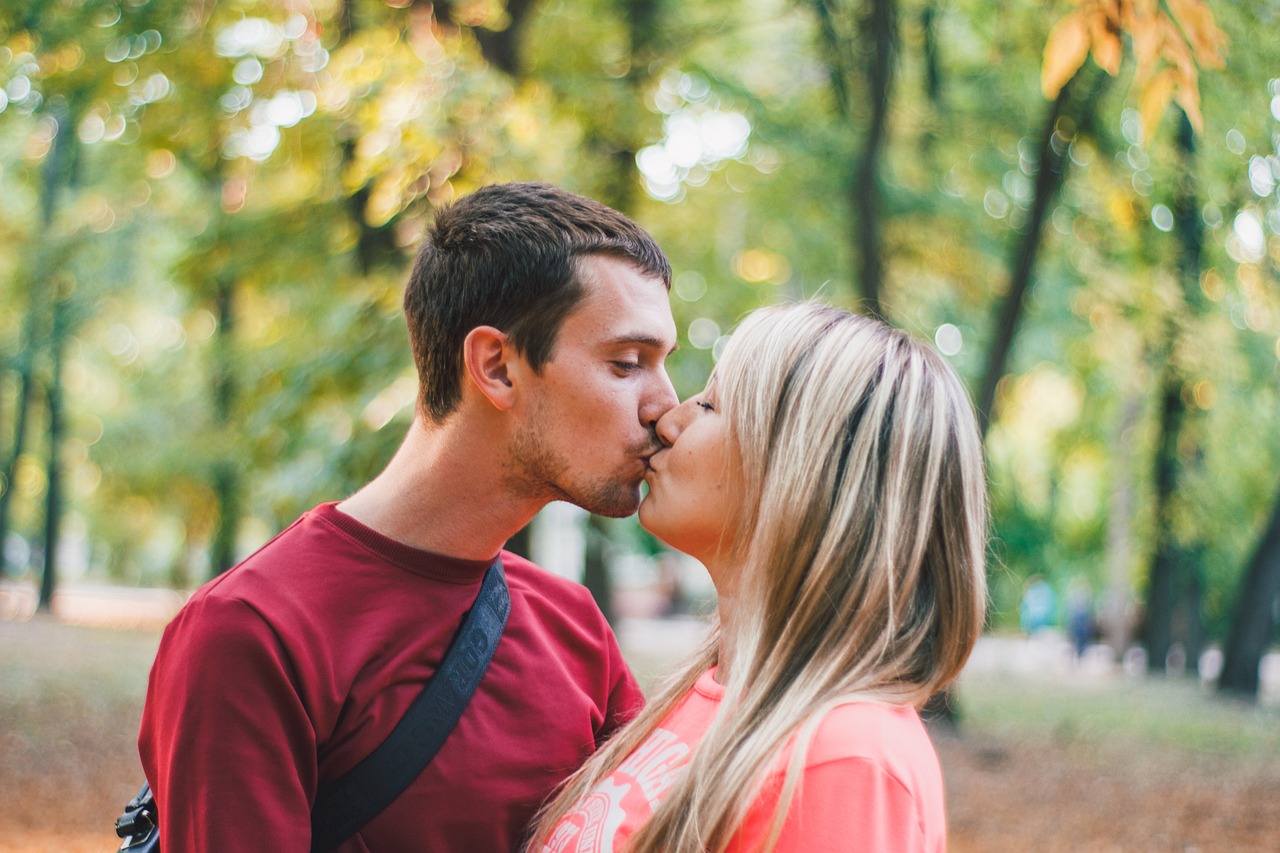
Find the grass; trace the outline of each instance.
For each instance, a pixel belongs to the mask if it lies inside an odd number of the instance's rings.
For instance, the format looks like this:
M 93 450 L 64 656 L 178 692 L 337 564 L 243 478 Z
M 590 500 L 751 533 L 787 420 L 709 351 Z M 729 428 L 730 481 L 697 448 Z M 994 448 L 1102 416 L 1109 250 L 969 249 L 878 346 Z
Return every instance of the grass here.
M 1244 760 L 1258 756 L 1280 758 L 1280 708 L 1248 704 L 1219 697 L 1193 679 L 1176 677 L 1166 679 L 1117 676 L 1104 681 L 1030 682 L 1026 680 L 986 676 L 967 680 L 960 691 L 961 710 L 970 724 L 985 731 L 1027 736 L 1046 735 L 1059 739 L 1088 741 L 1102 748 L 1120 747 L 1185 752 L 1191 755 L 1214 755 Z

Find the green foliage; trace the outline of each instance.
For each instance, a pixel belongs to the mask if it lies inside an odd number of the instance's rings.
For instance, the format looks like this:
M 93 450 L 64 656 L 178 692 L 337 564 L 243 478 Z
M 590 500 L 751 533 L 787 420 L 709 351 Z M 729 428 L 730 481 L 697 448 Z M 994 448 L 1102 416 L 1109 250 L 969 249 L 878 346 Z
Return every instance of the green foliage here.
M 49 283 L 66 282 L 73 305 L 68 384 L 70 509 L 89 544 L 88 571 L 134 582 L 200 581 L 219 516 L 210 471 L 231 459 L 246 479 L 245 549 L 315 502 L 343 497 L 375 473 L 397 445 L 412 409 L 413 380 L 398 296 L 417 239 L 435 206 L 491 180 L 546 179 L 615 203 L 650 228 L 669 252 L 677 277 L 672 299 L 682 345 L 669 367 L 682 396 L 702 386 L 720 343 L 743 314 L 761 304 L 807 296 L 856 305 L 852 172 L 868 108 L 859 95 L 841 111 L 811 5 L 782 2 L 655 4 L 652 18 L 606 0 L 543 0 L 519 22 L 517 77 L 493 67 L 482 38 L 514 25 L 501 3 L 452 4 L 446 21 L 422 3 L 316 3 L 307 14 L 264 0 L 191 4 L 57 0 L 0 6 L 0 442 L 0 460 L 12 449 L 19 361 L 30 355 L 45 379 Z M 1168 121 L 1143 145 L 1126 71 L 1094 101 L 1088 127 L 1060 127 L 1070 155 L 988 442 L 996 537 L 996 620 L 1013 622 L 1024 578 L 1044 573 L 1063 595 L 1077 576 L 1100 592 L 1119 576 L 1137 592 L 1158 521 L 1149 512 L 1160 370 L 1171 357 L 1188 378 L 1187 470 L 1175 513 L 1177 536 L 1201 544 L 1209 625 L 1220 634 L 1240 569 L 1276 492 L 1280 305 L 1277 294 L 1280 83 L 1270 79 L 1280 48 L 1253 36 L 1277 25 L 1276 4 L 1222 4 L 1213 11 L 1232 42 L 1226 69 L 1199 75 L 1204 121 L 1193 166 L 1205 237 L 1203 282 L 1189 294 L 1178 283 L 1175 235 L 1165 227 L 1184 173 Z M 888 318 L 926 338 L 955 327 L 947 350 L 959 372 L 975 386 L 1035 185 L 1034 147 L 1047 111 L 1038 76 L 1046 38 L 1066 4 L 902 1 L 887 150 L 881 167 Z M 13 532 L 36 540 L 43 506 L 39 397 L 32 435 L 10 490 Z M 1112 528 L 1116 494 L 1130 491 L 1135 509 L 1118 541 Z M 857 41 L 857 4 L 834 4 L 842 32 Z M 51 174 L 55 141 L 76 155 L 65 173 Z M 233 324 L 219 324 L 218 292 L 233 293 Z M 217 375 L 233 378 L 227 412 L 215 397 Z M 1182 331 L 1177 351 L 1164 352 L 1169 327 Z M 865 87 L 856 61 L 846 81 Z

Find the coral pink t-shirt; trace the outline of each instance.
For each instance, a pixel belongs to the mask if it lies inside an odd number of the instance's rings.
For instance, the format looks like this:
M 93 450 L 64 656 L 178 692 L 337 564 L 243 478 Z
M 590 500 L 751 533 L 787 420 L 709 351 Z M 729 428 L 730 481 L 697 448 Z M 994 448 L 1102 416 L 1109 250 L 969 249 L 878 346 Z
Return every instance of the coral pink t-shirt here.
M 942 853 L 945 849 L 945 813 L 942 775 L 932 744 L 915 708 L 866 702 L 850 702 L 831 710 L 819 725 L 806 754 L 802 779 L 792 800 L 775 850 L 779 853 L 913 852 Z M 706 672 L 652 734 L 606 779 L 557 824 L 542 848 L 542 853 L 609 853 L 626 850 L 632 837 L 682 774 L 724 696 L 724 688 L 714 680 L 714 669 Z M 791 751 L 790 745 L 776 759 L 764 787 L 728 847 L 734 853 L 761 850 L 769 835 L 782 779 Z

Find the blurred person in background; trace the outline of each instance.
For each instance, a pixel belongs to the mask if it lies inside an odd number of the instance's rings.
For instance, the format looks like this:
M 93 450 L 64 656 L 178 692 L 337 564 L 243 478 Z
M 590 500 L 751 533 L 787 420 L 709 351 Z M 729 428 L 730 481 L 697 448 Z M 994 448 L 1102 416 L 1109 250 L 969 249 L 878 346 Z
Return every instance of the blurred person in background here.
M 1097 635 L 1097 629 L 1092 589 L 1085 578 L 1075 578 L 1070 585 L 1067 606 L 1067 626 L 1075 659 L 1082 659 Z
M 1023 633 L 1030 637 L 1052 627 L 1055 623 L 1057 607 L 1057 598 L 1053 587 L 1038 573 L 1028 579 L 1019 606 L 1019 624 Z
M 704 564 L 718 591 L 718 622 L 706 643 L 640 714 L 572 777 L 539 818 L 529 850 L 547 853 L 753 851 L 942 851 L 947 847 L 943 783 L 939 763 L 917 709 L 958 674 L 983 627 L 986 599 L 984 567 L 987 509 L 981 443 L 972 407 L 955 372 L 930 348 L 877 320 L 806 302 L 755 312 L 733 335 L 704 391 L 663 416 L 657 427 L 665 448 L 653 457 L 639 520 L 650 532 Z
M 344 851 L 507 851 L 520 847 L 532 816 L 548 794 L 616 729 L 639 711 L 644 700 L 606 621 L 584 587 L 553 576 L 501 547 L 550 500 L 568 500 L 594 513 L 621 517 L 636 510 L 650 455 L 660 446 L 654 425 L 678 401 L 663 366 L 677 339 L 668 299 L 670 264 L 650 236 L 624 216 L 594 201 L 540 183 L 487 186 L 439 211 L 415 260 L 403 304 L 420 385 L 415 417 L 399 450 L 384 470 L 355 495 L 311 510 L 249 558 L 200 589 L 166 629 L 151 675 L 139 741 L 142 763 L 159 808 L 163 850 L 307 852 L 311 847 L 310 812 L 319 786 L 345 774 L 384 741 L 435 671 L 489 568 L 500 552 L 512 607 L 494 657 L 459 723 L 429 765 L 390 805 L 338 848 Z

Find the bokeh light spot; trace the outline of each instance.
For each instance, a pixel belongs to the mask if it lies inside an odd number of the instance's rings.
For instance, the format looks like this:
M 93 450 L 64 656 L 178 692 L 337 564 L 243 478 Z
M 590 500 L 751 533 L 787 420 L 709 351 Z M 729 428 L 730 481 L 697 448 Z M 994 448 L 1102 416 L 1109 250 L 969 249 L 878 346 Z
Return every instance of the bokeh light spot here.
M 949 323 L 944 323 L 937 328 L 934 338 L 937 349 L 943 354 L 949 357 L 957 355 L 963 347 L 963 337 L 959 327 Z

